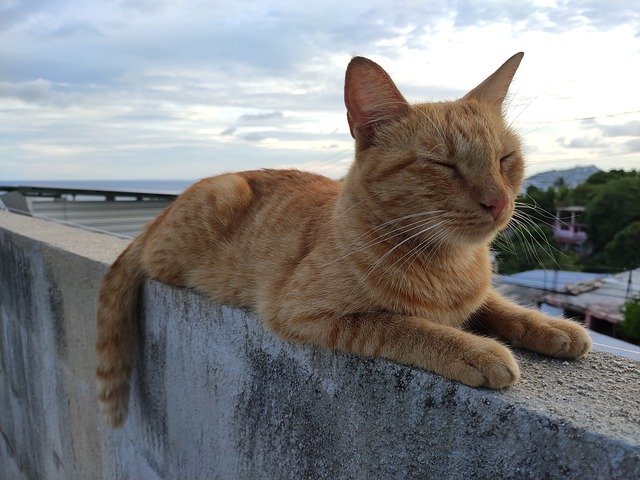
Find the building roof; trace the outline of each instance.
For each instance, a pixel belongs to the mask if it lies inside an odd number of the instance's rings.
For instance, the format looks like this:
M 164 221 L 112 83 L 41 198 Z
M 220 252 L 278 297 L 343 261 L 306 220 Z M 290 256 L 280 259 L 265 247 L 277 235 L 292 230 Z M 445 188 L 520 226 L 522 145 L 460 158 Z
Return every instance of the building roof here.
M 555 208 L 557 212 L 584 212 L 586 207 L 582 206 L 567 206 L 561 207 L 563 206 L 559 206 Z
M 624 317 L 622 309 L 627 300 L 640 295 L 640 268 L 636 269 L 604 277 L 599 280 L 600 286 L 590 291 L 575 295 L 570 295 L 559 293 L 549 293 L 544 296 L 545 301 L 553 305 L 581 312 L 614 323 L 620 323 Z
M 535 288 L 546 291 L 550 291 L 564 293 L 578 293 L 584 291 L 593 289 L 599 287 L 599 280 L 605 277 L 605 274 L 551 270 L 537 269 L 510 275 L 496 275 L 496 280 L 501 283 L 524 287 Z

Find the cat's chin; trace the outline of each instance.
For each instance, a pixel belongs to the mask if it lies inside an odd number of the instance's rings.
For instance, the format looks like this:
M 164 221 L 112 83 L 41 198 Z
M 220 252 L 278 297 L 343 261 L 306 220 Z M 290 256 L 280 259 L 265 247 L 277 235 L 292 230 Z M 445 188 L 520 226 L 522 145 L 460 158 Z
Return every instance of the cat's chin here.
M 455 242 L 458 246 L 469 247 L 475 247 L 488 244 L 492 241 L 502 228 L 500 228 L 495 224 L 487 224 L 473 230 L 467 230 L 456 237 Z

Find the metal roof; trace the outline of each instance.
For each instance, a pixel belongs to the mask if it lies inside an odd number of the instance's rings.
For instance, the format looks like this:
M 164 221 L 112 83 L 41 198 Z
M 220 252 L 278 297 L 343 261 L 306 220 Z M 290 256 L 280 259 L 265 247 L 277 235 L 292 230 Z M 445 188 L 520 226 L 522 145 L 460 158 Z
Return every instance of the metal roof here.
M 568 295 L 556 293 L 545 294 L 545 301 L 553 305 L 582 312 L 588 313 L 594 317 L 603 319 L 613 323 L 621 322 L 623 318 L 622 308 L 628 300 L 640 294 L 640 268 L 608 276 L 600 280 L 601 285 L 597 289 L 576 295 Z
M 594 282 L 605 277 L 605 274 L 556 270 L 549 270 L 537 269 L 509 275 L 496 275 L 496 280 L 503 283 L 549 291 L 563 292 L 568 292 L 583 288 L 594 288 L 598 285 Z

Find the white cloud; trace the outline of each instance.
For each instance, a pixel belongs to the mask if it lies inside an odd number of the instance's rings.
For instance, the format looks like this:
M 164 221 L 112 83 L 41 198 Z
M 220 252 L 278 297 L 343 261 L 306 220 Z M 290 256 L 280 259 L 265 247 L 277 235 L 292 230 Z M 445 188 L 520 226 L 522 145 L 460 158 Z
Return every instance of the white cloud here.
M 605 115 L 639 109 L 636 84 L 640 74 L 640 14 L 634 1 L 610 3 L 587 1 L 484 2 L 467 0 L 405 3 L 389 9 L 389 2 L 233 2 L 125 1 L 117 3 L 83 0 L 71 2 L 53 1 L 4 2 L 0 7 L 0 113 L 3 142 L 0 169 L 4 178 L 82 177 L 199 177 L 225 170 L 288 165 L 343 175 L 344 165 L 330 163 L 350 157 L 350 143 L 342 97 L 343 71 L 351 54 L 368 55 L 387 69 L 408 99 L 420 101 L 456 98 L 472 87 L 517 50 L 527 52 L 512 88 L 510 118 L 527 139 L 530 173 L 563 163 L 595 163 L 602 167 L 640 167 L 637 148 L 639 113 L 618 118 Z M 595 116 L 592 124 L 571 119 Z

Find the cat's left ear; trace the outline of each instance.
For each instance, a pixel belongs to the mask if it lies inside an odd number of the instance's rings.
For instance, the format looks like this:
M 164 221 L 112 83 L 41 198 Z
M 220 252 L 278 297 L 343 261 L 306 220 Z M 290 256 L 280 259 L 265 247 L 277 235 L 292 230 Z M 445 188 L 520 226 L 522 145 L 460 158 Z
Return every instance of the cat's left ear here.
M 509 87 L 517 69 L 524 55 L 522 51 L 511 57 L 490 76 L 464 96 L 463 99 L 475 99 L 481 102 L 489 104 L 501 109 Z
M 383 124 L 397 120 L 406 114 L 410 109 L 409 105 L 384 69 L 374 62 L 364 57 L 354 57 L 346 69 L 344 96 L 351 136 L 356 140 L 356 146 L 357 150 L 363 150 L 373 144 L 376 129 Z

